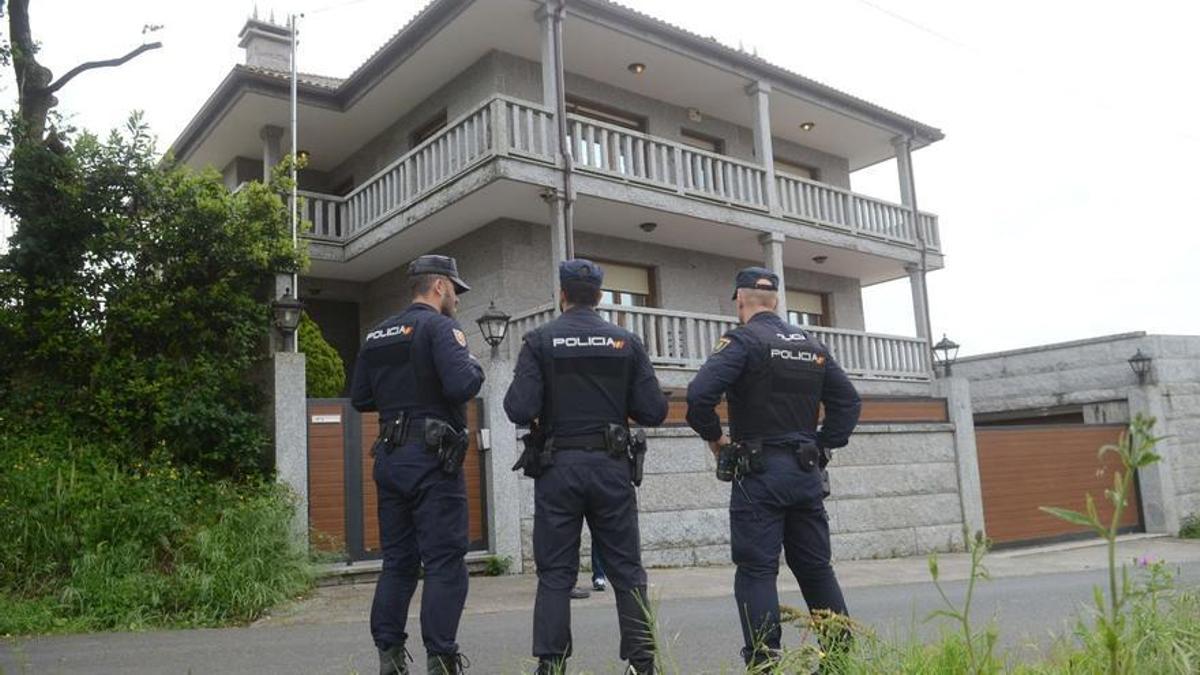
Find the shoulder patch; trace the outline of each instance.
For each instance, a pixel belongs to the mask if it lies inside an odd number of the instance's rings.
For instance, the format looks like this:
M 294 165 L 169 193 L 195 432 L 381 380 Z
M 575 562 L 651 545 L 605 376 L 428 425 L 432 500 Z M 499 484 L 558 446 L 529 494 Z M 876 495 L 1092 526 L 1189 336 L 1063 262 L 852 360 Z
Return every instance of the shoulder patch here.
M 463 347 L 467 347 L 467 340 L 465 334 L 459 328 L 453 328 L 452 331 L 454 337 L 458 344 Z
M 720 337 L 716 343 L 713 348 L 712 353 L 715 354 L 721 351 L 730 344 L 731 340 L 726 337 Z

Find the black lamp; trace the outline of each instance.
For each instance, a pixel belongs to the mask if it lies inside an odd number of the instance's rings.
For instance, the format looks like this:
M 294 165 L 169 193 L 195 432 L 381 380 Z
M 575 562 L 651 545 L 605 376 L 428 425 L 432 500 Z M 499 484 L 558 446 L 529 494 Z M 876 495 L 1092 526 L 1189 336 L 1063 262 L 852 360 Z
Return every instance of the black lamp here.
M 1142 352 L 1139 347 L 1133 356 L 1128 359 L 1128 363 L 1136 376 L 1140 385 L 1144 385 L 1150 373 L 1152 360 L 1151 356 Z
M 951 365 L 956 361 L 959 345 L 948 338 L 943 333 L 943 337 L 938 343 L 933 346 L 935 361 L 944 367 L 944 377 L 951 377 Z
M 292 296 L 289 287 L 283 296 L 272 302 L 272 310 L 274 317 L 274 325 L 286 338 L 294 334 L 300 323 L 303 304 L 300 300 Z
M 506 337 L 510 315 L 496 308 L 493 300 L 489 305 L 488 309 L 478 318 L 477 322 L 484 340 L 492 349 L 494 355 L 496 354 L 499 346 Z

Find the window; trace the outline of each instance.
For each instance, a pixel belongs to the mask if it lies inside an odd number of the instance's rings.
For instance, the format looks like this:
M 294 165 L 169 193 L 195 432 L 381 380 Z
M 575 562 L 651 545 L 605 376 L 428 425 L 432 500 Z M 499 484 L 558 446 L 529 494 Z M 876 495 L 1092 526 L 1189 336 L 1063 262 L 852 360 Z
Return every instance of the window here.
M 413 131 L 410 137 L 410 148 L 414 148 L 433 136 L 447 125 L 447 113 L 446 109 L 442 109 L 439 113 Z
M 718 154 L 724 154 L 724 141 L 722 139 L 697 132 L 685 128 L 681 128 L 680 132 L 682 143 L 690 147 Z
M 617 126 L 640 132 L 646 132 L 646 118 L 601 104 L 589 102 L 571 95 L 566 95 L 566 110 L 569 114 L 573 114 Z
M 812 167 L 796 163 L 776 157 L 775 156 L 774 161 L 776 172 L 790 175 L 810 180 L 819 180 L 818 175 L 818 170 Z
M 786 289 L 786 299 L 788 311 L 788 322 L 795 325 L 806 326 L 828 326 L 828 316 L 826 308 L 826 299 L 824 294 Z
M 598 261 L 604 271 L 604 279 L 600 304 L 633 307 L 647 307 L 652 305 L 653 293 L 652 294 L 651 272 L 649 268 L 624 264 Z
M 607 150 L 602 144 L 603 133 L 595 132 L 588 143 L 588 134 L 584 131 L 583 138 L 575 139 L 576 127 L 568 122 L 568 136 L 573 157 L 576 162 L 583 166 L 593 168 L 602 168 L 622 174 L 629 173 L 633 168 L 633 157 L 627 157 L 619 143 L 611 143 Z M 637 132 L 645 132 L 647 127 L 645 118 L 618 109 L 587 101 L 568 95 L 566 99 L 566 109 L 568 113 Z

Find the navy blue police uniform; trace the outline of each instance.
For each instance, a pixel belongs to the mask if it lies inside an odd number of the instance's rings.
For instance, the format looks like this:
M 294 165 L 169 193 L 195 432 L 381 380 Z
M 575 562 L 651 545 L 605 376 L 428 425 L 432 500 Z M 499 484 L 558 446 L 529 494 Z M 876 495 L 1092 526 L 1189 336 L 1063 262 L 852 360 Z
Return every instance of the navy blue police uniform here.
M 357 358 L 352 381 L 352 405 L 359 411 L 378 411 L 382 430 L 396 421 L 400 427 L 390 446 L 375 448 L 373 475 L 378 491 L 378 519 L 383 560 L 370 615 L 370 629 L 383 661 L 395 661 L 395 655 L 404 650 L 407 612 L 423 566 L 424 580 L 420 621 L 423 642 L 431 661 L 448 671 L 460 650 L 455 638 L 468 589 L 468 574 L 464 559 L 468 545 L 468 515 L 466 488 L 461 470 L 452 474 L 443 471 L 435 453 L 427 447 L 425 429 L 428 420 L 440 420 L 460 432 L 466 425 L 465 404 L 477 395 L 484 379 L 482 367 L 468 350 L 466 338 L 457 322 L 426 303 L 414 302 L 399 314 L 384 320 L 368 333 Z M 450 278 L 459 294 L 470 289 L 458 277 L 454 259 L 443 256 L 423 256 L 410 264 L 409 275 L 438 274 Z M 384 663 L 382 672 L 407 672 L 402 655 L 398 663 Z
M 846 615 L 847 608 L 831 564 L 830 537 L 822 475 L 830 450 L 846 445 L 859 417 L 862 402 L 851 382 L 823 344 L 801 328 L 787 323 L 773 312 L 763 311 L 723 336 L 688 388 L 687 422 L 705 441 L 716 441 L 723 435 L 716 407 L 724 394 L 727 398 L 731 441 L 762 446 L 760 470 L 741 477 L 730 493 L 731 554 L 736 567 L 735 594 L 744 640 L 743 656 L 749 664 L 768 659 L 780 646 L 779 605 L 776 585 L 780 547 L 811 611 L 826 610 Z M 748 268 L 738 273 L 737 288 L 778 290 L 778 278 L 766 268 Z M 818 466 L 800 459 L 808 457 L 819 458 Z M 821 405 L 826 414 L 818 430 Z
M 507 416 L 518 426 L 538 421 L 553 448 L 553 462 L 535 482 L 535 512 L 533 543 L 538 579 L 533 628 L 533 655 L 539 659 L 539 672 L 552 669 L 572 654 L 569 595 L 578 577 L 582 522 L 586 519 L 616 596 L 621 637 L 619 654 L 639 673 L 653 672 L 653 647 L 645 632 L 646 575 L 641 562 L 636 496 L 627 459 L 605 453 L 604 433 L 610 424 L 626 426 L 629 418 L 644 426 L 658 426 L 666 418 L 667 404 L 643 345 L 632 333 L 606 322 L 592 307 L 574 306 L 546 325 L 526 335 L 504 403 Z M 603 271 L 587 260 L 568 260 L 559 267 L 562 284 L 585 283 L 600 288 Z

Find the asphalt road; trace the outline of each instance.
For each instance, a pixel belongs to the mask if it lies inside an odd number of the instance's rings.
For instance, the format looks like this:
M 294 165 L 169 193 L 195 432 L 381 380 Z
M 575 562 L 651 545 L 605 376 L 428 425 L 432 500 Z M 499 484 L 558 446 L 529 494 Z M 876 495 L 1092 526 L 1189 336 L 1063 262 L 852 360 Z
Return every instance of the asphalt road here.
M 364 621 L 352 620 L 326 624 L 270 625 L 249 628 L 67 636 L 0 642 L 0 673 L 95 673 L 99 674 L 220 673 L 371 673 L 377 666 Z M 976 618 L 994 617 L 1000 629 L 1002 647 L 1026 654 L 1050 643 L 1050 632 L 1063 632 L 1090 600 L 1092 586 L 1107 579 L 1101 570 L 994 579 L 979 586 Z M 733 602 L 728 596 L 664 600 L 659 608 L 661 629 L 679 673 L 735 672 L 740 634 L 733 617 Z M 529 609 L 507 609 L 466 614 L 460 633 L 465 650 L 474 663 L 469 673 L 515 673 L 531 671 Z M 941 628 L 923 619 L 941 604 L 935 590 L 929 582 L 850 588 L 846 594 L 853 616 L 886 634 L 930 636 Z M 577 644 L 570 672 L 618 673 L 615 608 L 606 597 L 576 605 L 573 614 L 573 631 Z M 1200 561 L 1181 565 L 1181 583 L 1200 585 Z M 795 591 L 781 594 L 783 603 L 803 607 L 802 597 Z M 960 581 L 946 584 L 954 598 L 960 597 L 966 584 Z M 423 653 L 418 649 L 414 673 L 424 673 Z M 785 633 L 785 644 L 797 645 L 797 635 Z

